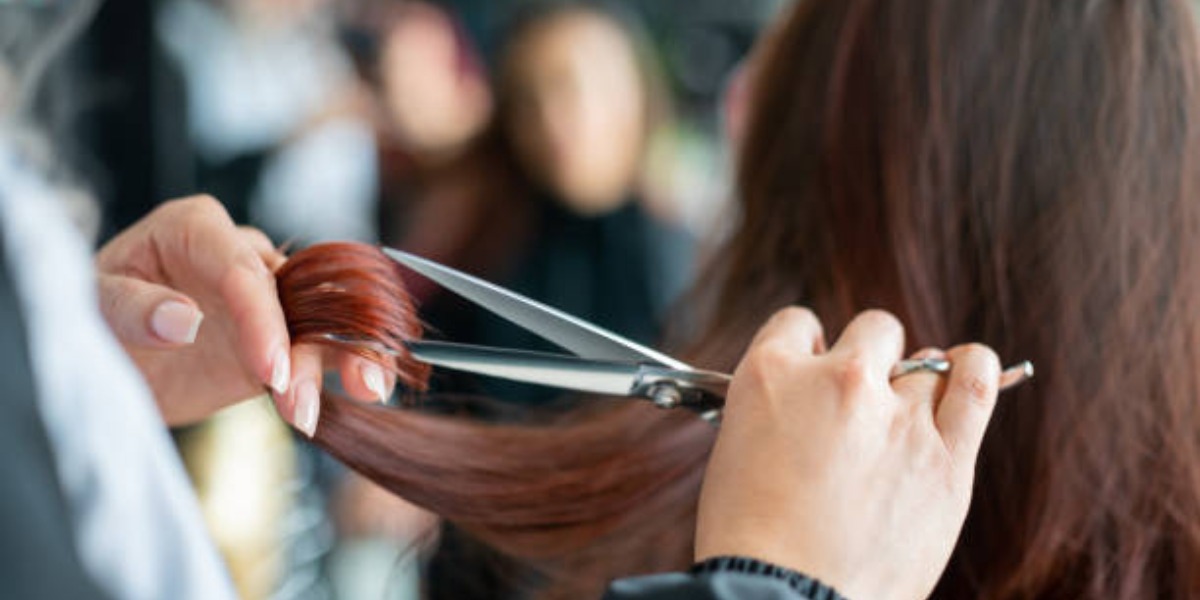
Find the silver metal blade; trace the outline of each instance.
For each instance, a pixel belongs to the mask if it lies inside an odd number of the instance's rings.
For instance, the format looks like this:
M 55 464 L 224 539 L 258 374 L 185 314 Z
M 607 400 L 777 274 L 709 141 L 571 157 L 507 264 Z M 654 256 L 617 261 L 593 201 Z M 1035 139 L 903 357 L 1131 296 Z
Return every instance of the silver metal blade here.
M 385 253 L 398 262 L 501 317 L 512 322 L 581 357 L 589 359 L 651 363 L 682 371 L 693 370 L 691 366 L 664 354 L 631 341 L 583 320 L 515 293 L 496 285 L 429 260 L 407 253 L 383 247 Z
M 628 396 L 634 388 L 641 372 L 639 365 L 604 361 L 595 361 L 568 356 L 438 342 L 420 341 L 406 344 L 415 359 L 435 366 L 522 382 L 606 395 Z

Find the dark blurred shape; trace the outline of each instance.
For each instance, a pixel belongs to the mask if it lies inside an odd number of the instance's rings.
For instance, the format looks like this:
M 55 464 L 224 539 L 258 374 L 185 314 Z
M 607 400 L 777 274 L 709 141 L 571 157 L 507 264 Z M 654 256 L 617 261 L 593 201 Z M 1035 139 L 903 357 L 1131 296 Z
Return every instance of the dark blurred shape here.
M 0 244 L 0 324 L 8 334 L 0 337 L 0 364 L 5 365 L 0 381 L 0 480 L 5 481 L 5 491 L 0 496 L 0 571 L 4 581 L 4 596 L 14 598 L 71 598 L 97 600 L 107 598 L 81 564 L 68 508 L 59 478 L 59 471 L 40 411 L 29 352 L 26 347 L 27 334 L 21 303 L 7 267 L 6 254 Z
M 747 53 L 765 24 L 785 2 L 778 0 L 661 0 L 638 4 L 646 11 L 653 22 L 660 24 L 666 50 L 668 70 L 679 90 L 680 96 L 690 107 L 704 109 L 712 106 L 720 95 L 726 80 L 737 64 Z
M 155 13 L 155 36 L 183 77 L 185 95 L 187 144 L 194 152 L 197 186 L 221 200 L 237 222 L 252 221 L 288 238 L 323 237 L 322 227 L 311 227 L 301 216 L 313 216 L 307 221 L 325 221 L 337 237 L 361 233 L 366 216 L 365 202 L 341 202 L 339 195 L 353 196 L 363 177 L 356 157 L 370 157 L 370 149 L 362 150 L 363 140 L 341 116 L 348 83 L 352 82 L 351 69 L 334 38 L 333 20 L 324 2 L 316 0 L 277 2 L 273 0 L 165 0 Z M 267 198 L 256 213 L 252 208 L 259 197 Z M 360 218 L 350 217 L 358 210 Z
M 53 107 L 56 102 L 66 104 L 53 109 L 55 114 L 44 120 L 71 132 L 55 136 L 56 141 L 65 143 L 67 156 L 97 195 L 105 212 L 101 237 L 108 237 L 142 217 L 163 199 L 196 191 L 192 159 L 184 128 L 184 109 L 180 75 L 166 59 L 152 32 L 156 2 L 149 0 L 103 1 L 94 21 L 79 42 L 73 46 L 62 67 L 66 81 L 51 83 L 40 106 Z M 64 94 L 56 85 L 70 86 L 72 93 Z

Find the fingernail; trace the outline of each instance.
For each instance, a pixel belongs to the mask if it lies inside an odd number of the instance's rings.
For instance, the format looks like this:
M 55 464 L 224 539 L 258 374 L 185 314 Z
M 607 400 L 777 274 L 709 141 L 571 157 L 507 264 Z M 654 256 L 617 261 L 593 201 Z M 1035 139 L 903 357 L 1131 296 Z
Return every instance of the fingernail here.
M 295 400 L 296 400 L 293 418 L 295 426 L 310 438 L 314 436 L 318 422 L 320 397 L 318 390 L 315 384 L 311 382 L 306 382 L 299 385 L 296 391 Z
M 291 374 L 290 367 L 290 357 L 286 348 L 282 348 L 276 352 L 273 364 L 270 386 L 276 393 L 281 394 L 286 393 Z
M 177 344 L 190 344 L 194 342 L 197 336 L 200 325 L 204 317 L 203 313 L 194 306 L 174 300 L 169 300 L 158 305 L 153 312 L 151 318 L 151 327 L 155 335 L 167 342 Z
M 386 392 L 386 385 L 383 370 L 378 364 L 368 362 L 361 367 L 360 372 L 363 382 L 366 388 L 373 393 L 380 402 L 386 402 L 388 395 Z

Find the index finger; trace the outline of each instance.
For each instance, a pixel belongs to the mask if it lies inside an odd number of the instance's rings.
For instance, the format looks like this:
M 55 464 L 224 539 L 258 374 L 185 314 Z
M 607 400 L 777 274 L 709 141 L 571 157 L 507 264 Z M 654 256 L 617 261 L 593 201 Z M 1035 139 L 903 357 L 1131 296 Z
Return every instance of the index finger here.
M 904 328 L 896 317 L 885 311 L 879 310 L 868 310 L 855 317 L 846 327 L 830 352 L 861 357 L 864 366 L 872 375 L 886 380 L 893 367 L 901 358 L 904 347 Z
M 751 343 L 751 348 L 777 343 L 791 353 L 810 355 L 823 352 L 825 348 L 825 339 L 821 323 L 811 311 L 803 307 L 790 306 L 777 311 L 759 330 Z
M 269 237 L 260 230 L 249 226 L 239 226 L 238 230 L 242 238 L 258 255 L 268 269 L 272 272 L 277 271 L 286 261 L 286 257 L 271 241 Z
M 236 226 L 222 206 L 215 199 L 200 197 L 179 202 L 168 209 L 170 213 L 152 232 L 151 238 L 164 268 L 174 280 L 191 279 L 189 283 L 218 291 L 232 319 L 237 332 L 238 350 L 243 365 L 261 381 L 279 393 L 286 392 L 290 378 L 289 338 L 274 279 L 256 248 Z
M 776 312 L 758 331 L 736 367 L 730 387 L 731 392 L 726 399 L 726 413 L 731 416 L 743 409 L 737 407 L 748 399 L 758 399 L 762 394 L 742 394 L 735 391 L 748 386 L 754 388 L 767 385 L 803 361 L 810 360 L 813 355 L 824 351 L 824 339 L 822 326 L 814 314 L 805 308 L 788 307 Z

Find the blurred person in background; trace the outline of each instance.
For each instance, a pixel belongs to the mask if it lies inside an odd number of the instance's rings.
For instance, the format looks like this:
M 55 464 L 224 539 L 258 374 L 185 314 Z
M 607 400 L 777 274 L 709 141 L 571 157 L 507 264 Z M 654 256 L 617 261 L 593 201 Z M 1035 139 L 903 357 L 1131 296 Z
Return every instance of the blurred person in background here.
M 661 337 L 663 317 L 668 305 L 687 282 L 691 271 L 691 239 L 681 230 L 651 215 L 640 199 L 641 176 L 651 132 L 666 118 L 668 98 L 635 19 L 611 9 L 576 3 L 530 5 L 517 15 L 505 38 L 495 71 L 496 119 L 476 146 L 495 171 L 489 185 L 479 190 L 466 217 L 480 234 L 463 237 L 455 263 L 484 277 L 641 342 L 653 343 Z M 450 338 L 495 346 L 554 349 L 543 340 L 494 318 L 447 294 L 430 298 L 426 305 L 430 323 Z M 553 392 L 531 386 L 492 381 L 467 389 L 520 404 L 544 404 L 555 398 Z M 433 244 L 448 244 L 434 221 L 400 215 L 406 234 L 393 240 L 398 246 L 420 252 Z
M 438 6 L 420 2 L 350 4 L 346 41 L 365 85 L 372 91 L 371 117 L 376 121 L 380 171 L 379 234 L 381 241 L 488 278 L 646 343 L 660 338 L 663 312 L 690 275 L 691 241 L 685 233 L 650 215 L 640 200 L 641 176 L 650 136 L 668 111 L 665 88 L 635 20 L 606 9 L 579 4 L 527 6 L 513 20 L 500 53 L 493 91 L 476 48 L 454 16 Z M 436 330 L 455 339 L 495 345 L 543 344 L 524 333 L 489 318 L 422 279 L 412 285 Z M 539 388 L 489 382 L 483 392 L 524 403 L 548 401 L 552 394 Z M 446 389 L 480 391 L 478 387 L 453 383 Z
M 376 174 L 370 129 L 357 114 L 352 65 L 337 43 L 331 6 L 324 0 L 167 0 L 158 8 L 156 34 L 183 75 L 189 136 L 196 154 L 198 187 L 220 198 L 236 221 L 256 223 L 277 239 L 310 242 L 332 238 L 374 241 L 372 206 Z
M 445 164 L 460 156 L 488 123 L 492 115 L 492 97 L 480 55 L 455 16 L 435 4 L 413 1 L 380 6 L 367 4 L 382 12 L 372 17 L 383 21 L 382 37 L 378 40 L 376 72 L 370 75 L 377 81 L 388 121 L 385 126 L 396 144 L 403 149 L 417 162 L 427 165 Z
M 539 187 L 572 212 L 585 217 L 610 215 L 627 205 L 641 165 L 644 142 L 651 128 L 652 84 L 629 28 L 608 12 L 584 5 L 546 6 L 527 10 L 511 32 L 501 61 L 499 80 L 503 97 L 504 127 L 522 164 Z
M 354 59 L 362 82 L 372 98 L 368 114 L 375 128 L 379 167 L 378 234 L 383 243 L 401 246 L 439 261 L 477 272 L 491 272 L 497 264 L 489 258 L 500 255 L 521 219 L 508 200 L 520 194 L 514 171 L 488 131 L 494 116 L 494 97 L 482 59 L 455 16 L 433 3 L 374 1 L 351 3 L 346 11 L 344 41 Z M 423 301 L 436 291 L 434 287 L 415 281 L 414 295 Z
M 660 335 L 660 316 L 690 276 L 690 241 L 682 232 L 651 215 L 641 200 L 642 175 L 650 137 L 669 117 L 669 98 L 648 42 L 632 14 L 583 4 L 534 6 L 521 16 L 510 33 L 499 65 L 500 126 L 532 188 L 537 208 L 537 231 L 522 266 L 510 278 L 520 288 L 553 304 L 559 302 L 636 339 L 652 342 Z

